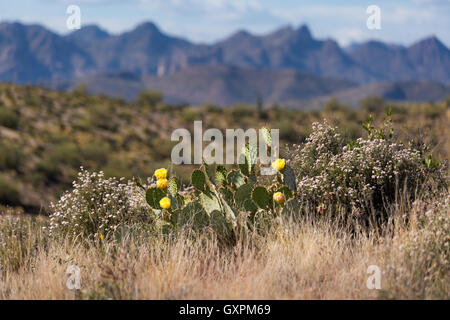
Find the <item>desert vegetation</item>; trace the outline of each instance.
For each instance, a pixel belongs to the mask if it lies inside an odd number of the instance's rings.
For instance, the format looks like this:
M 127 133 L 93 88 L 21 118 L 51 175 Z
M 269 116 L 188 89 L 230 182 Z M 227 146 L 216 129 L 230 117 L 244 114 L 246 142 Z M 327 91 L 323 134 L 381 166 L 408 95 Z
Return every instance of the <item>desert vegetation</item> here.
M 157 93 L 147 92 L 134 102 L 87 95 L 82 89 L 72 93 L 59 93 L 37 88 L 1 85 L 0 122 L 1 148 L 9 151 L 0 153 L 0 199 L 3 206 L 0 217 L 0 298 L 5 299 L 385 299 L 450 299 L 450 225 L 448 183 L 448 132 L 449 102 L 397 105 L 374 98 L 363 100 L 359 110 L 351 109 L 332 99 L 322 111 L 296 111 L 276 107 L 259 109 L 249 105 L 239 105 L 224 109 L 209 105 L 198 107 L 166 105 Z M 192 121 L 202 119 L 205 127 L 230 128 L 270 127 L 280 128 L 283 145 L 280 156 L 272 165 L 275 176 L 262 176 L 253 145 L 245 145 L 242 164 L 234 166 L 209 165 L 176 167 L 168 163 L 171 130 L 178 127 L 191 127 Z M 369 265 L 377 265 L 382 273 L 381 290 L 370 290 L 366 285 Z M 69 290 L 66 285 L 69 265 L 80 267 L 81 285 L 80 290 Z M 41 214 L 23 214 L 37 210 L 36 198 L 49 204 L 40 206 Z M 264 140 L 271 141 L 267 129 Z

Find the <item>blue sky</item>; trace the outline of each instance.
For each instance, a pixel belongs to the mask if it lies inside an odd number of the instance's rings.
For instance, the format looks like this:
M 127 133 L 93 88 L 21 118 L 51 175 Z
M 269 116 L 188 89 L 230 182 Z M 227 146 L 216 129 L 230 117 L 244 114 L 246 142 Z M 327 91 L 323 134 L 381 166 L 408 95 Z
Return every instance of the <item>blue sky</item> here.
M 78 5 L 81 9 L 82 25 L 97 24 L 111 33 L 117 33 L 127 30 L 144 21 L 153 21 L 166 33 L 183 37 L 196 42 L 210 43 L 223 38 L 239 29 L 245 29 L 256 34 L 263 34 L 289 24 L 296 26 L 307 23 L 314 36 L 320 38 L 333 37 L 342 45 L 369 39 L 379 39 L 390 42 L 409 45 L 419 39 L 432 35 L 437 36 L 450 48 L 450 0 L 368 0 L 223 0 L 11 0 L 7 1 L 3 0 L 0 4 L 0 21 L 21 21 L 27 23 L 39 23 L 59 33 L 67 33 L 66 22 L 66 7 L 71 4 Z M 381 30 L 368 30 L 366 26 L 367 15 L 366 8 L 370 5 L 378 5 L 381 10 Z

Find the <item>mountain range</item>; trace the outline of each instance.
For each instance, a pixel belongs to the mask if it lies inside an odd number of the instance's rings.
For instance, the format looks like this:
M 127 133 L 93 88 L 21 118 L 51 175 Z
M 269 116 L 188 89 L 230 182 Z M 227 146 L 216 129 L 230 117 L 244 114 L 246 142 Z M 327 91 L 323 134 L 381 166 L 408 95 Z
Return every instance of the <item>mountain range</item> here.
M 371 92 L 384 92 L 385 86 L 403 87 L 407 84 L 409 89 L 400 94 L 390 96 L 416 99 L 424 86 L 437 94 L 427 96 L 424 100 L 440 99 L 450 92 L 450 50 L 433 35 L 410 46 L 393 45 L 377 41 L 370 41 L 342 48 L 332 39 L 319 40 L 314 38 L 306 24 L 297 28 L 285 27 L 265 35 L 255 35 L 245 31 L 238 31 L 227 38 L 212 44 L 197 44 L 184 39 L 164 34 L 155 24 L 148 22 L 139 25 L 133 30 L 116 35 L 112 35 L 95 25 L 86 26 L 67 35 L 59 35 L 39 25 L 26 25 L 16 22 L 12 23 L 2 22 L 0 26 L 0 81 L 33 84 L 41 84 L 58 89 L 69 89 L 82 83 L 87 84 L 88 90 L 97 93 L 123 96 L 128 99 L 134 98 L 140 90 L 150 88 L 162 91 L 169 101 L 196 103 L 212 102 L 220 104 L 229 104 L 239 102 L 254 102 L 257 95 L 269 102 L 304 100 L 359 88 L 370 88 Z

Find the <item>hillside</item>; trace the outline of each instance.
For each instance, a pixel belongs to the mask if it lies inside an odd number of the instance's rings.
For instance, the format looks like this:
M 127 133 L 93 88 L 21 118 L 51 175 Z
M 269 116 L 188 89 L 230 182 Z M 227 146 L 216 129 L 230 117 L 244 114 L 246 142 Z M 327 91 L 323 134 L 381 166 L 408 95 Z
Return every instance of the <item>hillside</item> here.
M 276 70 L 219 66 L 199 66 L 186 67 L 174 73 L 160 77 L 154 76 L 147 76 L 139 77 L 132 73 L 114 73 L 100 74 L 64 83 L 56 82 L 47 86 L 61 90 L 71 90 L 81 85 L 85 85 L 89 92 L 95 94 L 102 94 L 115 97 L 122 97 L 128 100 L 134 100 L 142 90 L 148 89 L 161 91 L 164 95 L 166 102 L 173 103 L 201 104 L 211 102 L 223 106 L 239 103 L 255 103 L 258 97 L 263 99 L 264 103 L 282 103 L 286 101 L 302 99 L 308 99 L 331 94 L 354 87 L 356 84 L 350 81 L 336 78 L 325 78 L 303 73 L 292 69 Z
M 136 99 L 142 90 L 157 90 L 163 93 L 167 103 L 183 103 L 195 105 L 212 102 L 221 106 L 226 106 L 237 103 L 255 103 L 260 97 L 265 105 L 277 104 L 287 107 L 303 110 L 317 109 L 322 107 L 331 97 L 336 96 L 342 101 L 356 107 L 361 99 L 372 96 L 380 96 L 387 100 L 398 101 L 427 102 L 440 101 L 450 94 L 450 87 L 437 82 L 429 81 L 404 81 L 372 83 L 358 86 L 353 82 L 337 78 L 325 78 L 299 72 L 291 69 L 275 70 L 218 66 L 193 66 L 161 77 L 151 76 L 140 77 L 127 72 L 99 74 L 71 81 L 49 83 L 45 86 L 58 90 L 73 90 L 80 86 L 85 86 L 89 93 L 105 95 L 112 97 L 121 97 L 129 101 Z
M 436 152 L 446 159 L 449 153 L 448 124 L 450 115 L 449 102 L 396 105 L 389 104 L 379 99 L 366 99 L 361 110 L 353 110 L 335 101 L 329 101 L 323 110 L 307 112 L 274 108 L 259 110 L 251 105 L 235 105 L 228 108 L 222 108 L 209 104 L 199 107 L 188 107 L 181 105 L 173 105 L 161 102 L 161 95 L 154 92 L 140 95 L 138 100 L 129 102 L 119 99 L 88 95 L 81 88 L 69 93 L 52 91 L 37 87 L 0 84 L 0 205 L 21 206 L 30 212 L 45 211 L 50 201 L 70 186 L 80 166 L 105 172 L 107 176 L 123 176 L 127 178 L 134 176 L 145 178 L 152 175 L 154 169 L 168 164 L 173 143 L 169 138 L 175 128 L 193 129 L 193 120 L 202 120 L 204 131 L 208 128 L 258 128 L 264 125 L 274 128 L 279 128 L 282 141 L 288 143 L 302 141 L 309 132 L 311 123 L 326 118 L 342 127 L 347 137 L 356 137 L 362 133 L 361 124 L 371 112 L 380 117 L 389 105 L 393 107 L 395 123 L 401 128 L 400 132 L 405 139 L 418 134 L 417 129 L 427 133 L 427 137 L 436 147 Z M 187 166 L 174 167 L 175 173 L 184 179 L 191 168 Z

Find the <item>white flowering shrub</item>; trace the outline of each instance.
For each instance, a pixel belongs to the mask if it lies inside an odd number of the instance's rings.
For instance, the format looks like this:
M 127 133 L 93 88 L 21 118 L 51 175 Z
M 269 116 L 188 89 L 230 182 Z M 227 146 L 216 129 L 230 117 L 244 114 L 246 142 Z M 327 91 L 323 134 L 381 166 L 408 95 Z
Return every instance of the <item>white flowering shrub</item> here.
M 373 213 L 385 213 L 397 196 L 405 196 L 410 199 L 414 198 L 417 192 L 422 189 L 433 174 L 439 174 L 440 171 L 425 165 L 420 151 L 395 141 L 392 129 L 386 133 L 384 127 L 376 129 L 369 123 L 365 127 L 369 133 L 367 138 L 360 138 L 353 142 L 347 144 L 335 128 L 325 121 L 321 123 L 313 123 L 313 133 L 307 138 L 305 144 L 296 146 L 292 155 L 292 163 L 297 179 L 299 196 L 313 204 L 321 211 L 329 209 L 333 212 L 337 212 L 336 207 L 344 208 L 346 212 L 364 218 Z
M 447 191 L 434 198 L 424 202 L 422 199 L 415 201 L 410 214 L 416 218 L 411 225 L 408 233 L 394 235 L 392 245 L 387 250 L 386 255 L 389 259 L 386 272 L 387 276 L 396 280 L 388 282 L 387 290 L 383 294 L 386 299 L 407 299 L 411 297 L 416 297 L 420 299 L 428 299 L 432 297 L 436 299 L 450 299 L 450 232 L 450 197 Z
M 51 205 L 50 225 L 49 227 L 52 234 L 59 232 L 72 237 L 80 236 L 91 239 L 103 239 L 112 235 L 119 226 L 131 223 L 146 221 L 148 218 L 148 210 L 142 196 L 136 186 L 133 182 L 125 182 L 123 177 L 122 179 L 110 178 L 106 179 L 103 172 L 96 173 L 96 172 L 91 173 L 82 169 L 79 173 L 77 180 L 73 182 L 73 190 L 64 194 L 57 203 Z

